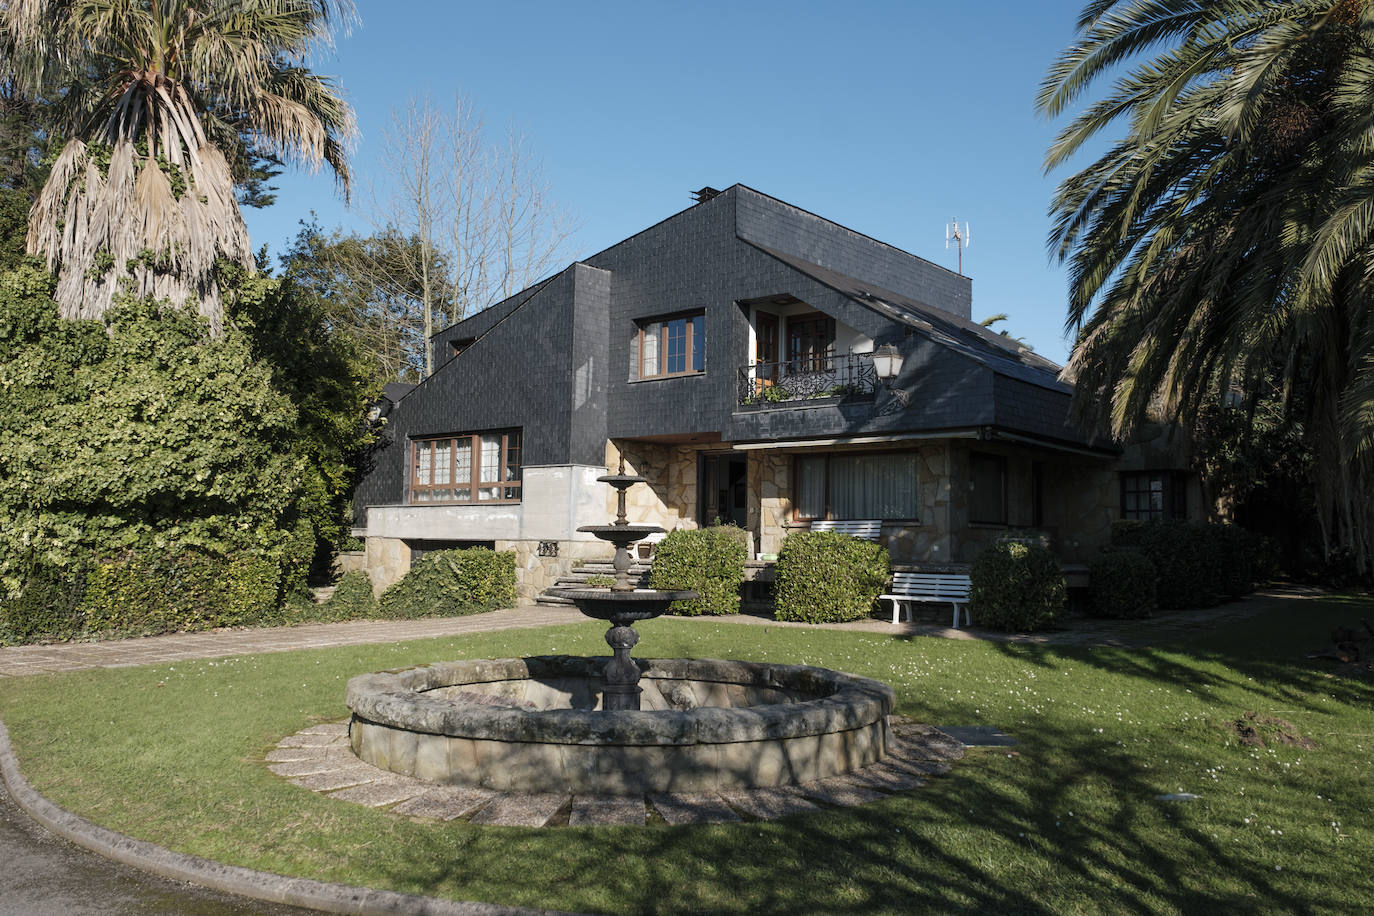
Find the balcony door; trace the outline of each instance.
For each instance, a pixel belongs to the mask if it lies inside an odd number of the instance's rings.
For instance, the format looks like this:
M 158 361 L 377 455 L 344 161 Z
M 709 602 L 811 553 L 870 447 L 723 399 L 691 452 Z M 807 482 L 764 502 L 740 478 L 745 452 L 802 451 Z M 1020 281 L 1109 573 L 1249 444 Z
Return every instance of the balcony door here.
M 834 319 L 818 312 L 805 315 L 789 317 L 787 323 L 787 358 L 790 372 L 822 371 L 828 369 L 834 346 L 836 328 Z

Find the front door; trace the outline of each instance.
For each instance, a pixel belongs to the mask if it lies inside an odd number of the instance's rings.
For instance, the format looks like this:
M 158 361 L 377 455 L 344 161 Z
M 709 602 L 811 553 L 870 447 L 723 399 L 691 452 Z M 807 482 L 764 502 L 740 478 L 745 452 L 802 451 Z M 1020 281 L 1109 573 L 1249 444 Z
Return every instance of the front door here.
M 704 527 L 717 523 L 732 524 L 746 529 L 748 524 L 747 471 L 747 457 L 730 454 L 705 454 L 700 457 L 699 470 L 699 501 L 698 524 Z

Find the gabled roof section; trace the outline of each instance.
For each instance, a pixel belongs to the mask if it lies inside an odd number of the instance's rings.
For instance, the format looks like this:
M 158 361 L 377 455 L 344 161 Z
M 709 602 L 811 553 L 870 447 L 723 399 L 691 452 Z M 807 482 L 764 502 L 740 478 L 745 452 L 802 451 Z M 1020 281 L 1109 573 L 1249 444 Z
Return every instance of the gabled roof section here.
M 901 325 L 912 328 L 934 342 L 987 366 L 993 372 L 1050 390 L 1072 394 L 1073 387 L 1058 378 L 1061 367 L 1005 336 L 943 310 L 815 264 L 790 254 L 747 240 L 743 241 L 859 304 Z

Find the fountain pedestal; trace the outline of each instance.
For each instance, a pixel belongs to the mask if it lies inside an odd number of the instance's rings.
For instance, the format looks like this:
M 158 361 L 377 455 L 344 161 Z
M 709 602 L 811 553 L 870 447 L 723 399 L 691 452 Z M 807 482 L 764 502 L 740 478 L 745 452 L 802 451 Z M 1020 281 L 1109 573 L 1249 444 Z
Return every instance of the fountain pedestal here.
M 630 525 L 626 513 L 626 491 L 630 486 L 646 481 L 643 477 L 625 474 L 623 458 L 617 474 L 598 477 L 598 481 L 607 483 L 617 490 L 617 515 L 614 524 L 578 527 L 578 531 L 591 534 L 614 545 L 616 549 L 613 567 L 616 571 L 616 582 L 608 589 L 586 589 L 564 590 L 560 593 L 572 601 L 582 614 L 613 623 L 605 638 L 613 653 L 603 672 L 603 710 L 637 710 L 641 708 L 639 683 L 641 671 L 629 654 L 640 638 L 633 626 L 634 621 L 660 616 L 675 600 L 689 600 L 697 597 L 697 592 L 638 589 L 628 580 L 631 566 L 630 545 L 664 529 L 655 525 Z

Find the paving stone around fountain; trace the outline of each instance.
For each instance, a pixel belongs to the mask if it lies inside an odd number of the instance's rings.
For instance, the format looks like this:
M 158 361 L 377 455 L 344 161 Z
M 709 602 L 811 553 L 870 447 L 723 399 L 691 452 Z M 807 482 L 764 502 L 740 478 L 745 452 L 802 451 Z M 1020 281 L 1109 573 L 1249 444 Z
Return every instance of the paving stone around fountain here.
M 465 820 L 476 825 L 538 827 L 581 826 L 662 826 L 766 820 L 876 802 L 921 788 L 928 778 L 949 774 L 952 762 L 963 757 L 965 746 L 933 727 L 894 716 L 890 720 L 891 735 L 885 760 L 852 773 L 788 786 L 708 792 L 613 795 L 498 792 L 483 788 L 433 784 L 365 764 L 352 753 L 348 721 L 315 725 L 282 739 L 266 756 L 266 766 L 280 777 L 337 801 L 387 810 L 394 815 L 441 821 Z

